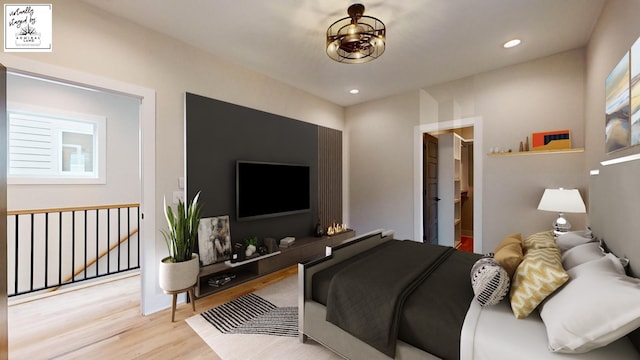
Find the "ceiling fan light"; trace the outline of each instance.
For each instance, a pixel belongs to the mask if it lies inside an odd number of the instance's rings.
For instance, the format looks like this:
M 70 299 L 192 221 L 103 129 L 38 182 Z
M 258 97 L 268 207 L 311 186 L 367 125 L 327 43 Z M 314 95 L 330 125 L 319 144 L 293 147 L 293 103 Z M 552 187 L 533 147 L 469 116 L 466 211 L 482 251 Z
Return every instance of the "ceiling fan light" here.
M 338 44 L 335 42 L 329 42 L 327 46 L 327 52 L 335 53 L 338 47 Z
M 358 34 L 359 30 L 360 30 L 357 25 L 357 23 L 353 24 L 353 23 L 347 27 L 347 33 L 350 35 Z
M 363 15 L 364 11 L 364 5 L 360 4 L 354 4 L 349 7 L 348 12 L 349 16 L 341 19 L 333 23 L 327 30 L 326 42 L 327 46 L 326 51 L 328 56 L 335 61 L 345 63 L 363 63 L 373 60 L 382 55 L 385 49 L 386 26 L 379 19 L 372 17 Z

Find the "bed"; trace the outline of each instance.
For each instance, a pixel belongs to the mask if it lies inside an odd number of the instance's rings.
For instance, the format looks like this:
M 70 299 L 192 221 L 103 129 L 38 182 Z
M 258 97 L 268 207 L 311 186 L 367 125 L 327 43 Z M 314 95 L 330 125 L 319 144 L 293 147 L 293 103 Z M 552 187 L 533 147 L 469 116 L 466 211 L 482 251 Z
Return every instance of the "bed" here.
M 617 207 L 628 203 L 629 192 L 618 192 L 610 186 L 618 181 L 621 169 L 607 169 L 590 180 L 590 220 L 598 239 L 583 233 L 572 233 L 557 241 L 546 231 L 524 237 L 520 241 L 527 264 L 540 265 L 536 257 L 560 259 L 562 269 L 547 271 L 557 284 L 548 289 L 547 284 L 532 286 L 543 295 L 527 293 L 519 299 L 520 290 L 532 281 L 523 259 L 512 269 L 505 265 L 500 271 L 510 270 L 511 289 L 502 301 L 481 299 L 471 280 L 478 264 L 488 259 L 479 254 L 464 253 L 450 248 L 394 239 L 394 233 L 378 230 L 362 235 L 327 250 L 325 258 L 298 265 L 300 341 L 311 338 L 348 359 L 508 359 L 639 359 L 637 327 L 640 323 L 640 280 L 634 277 L 634 260 L 639 258 L 637 241 L 632 241 L 628 227 L 638 225 L 613 222 L 613 227 L 604 217 L 613 213 L 609 203 L 617 201 Z M 637 214 L 639 201 L 629 205 L 628 214 Z M 634 174 L 640 174 L 640 165 L 632 164 Z M 600 202 L 598 211 L 593 205 Z

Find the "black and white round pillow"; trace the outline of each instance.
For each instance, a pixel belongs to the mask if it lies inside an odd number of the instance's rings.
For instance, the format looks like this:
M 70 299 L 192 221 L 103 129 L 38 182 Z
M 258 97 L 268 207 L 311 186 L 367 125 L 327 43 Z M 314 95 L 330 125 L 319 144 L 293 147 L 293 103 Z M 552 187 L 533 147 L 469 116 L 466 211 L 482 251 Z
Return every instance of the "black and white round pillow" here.
M 479 302 L 481 306 L 485 306 L 494 305 L 498 303 L 508 294 L 510 285 L 510 280 L 506 270 L 499 265 L 492 257 L 483 257 L 474 264 L 471 271 L 471 282 L 475 298 Z

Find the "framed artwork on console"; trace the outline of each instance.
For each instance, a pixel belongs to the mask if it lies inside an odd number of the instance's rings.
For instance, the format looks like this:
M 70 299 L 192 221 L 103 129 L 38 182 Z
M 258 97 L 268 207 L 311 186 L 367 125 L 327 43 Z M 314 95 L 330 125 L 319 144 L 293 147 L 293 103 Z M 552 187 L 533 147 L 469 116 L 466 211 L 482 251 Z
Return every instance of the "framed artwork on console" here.
M 215 217 L 201 218 L 198 230 L 198 236 L 199 254 L 201 265 L 204 266 L 231 259 L 232 249 L 229 222 L 229 215 Z

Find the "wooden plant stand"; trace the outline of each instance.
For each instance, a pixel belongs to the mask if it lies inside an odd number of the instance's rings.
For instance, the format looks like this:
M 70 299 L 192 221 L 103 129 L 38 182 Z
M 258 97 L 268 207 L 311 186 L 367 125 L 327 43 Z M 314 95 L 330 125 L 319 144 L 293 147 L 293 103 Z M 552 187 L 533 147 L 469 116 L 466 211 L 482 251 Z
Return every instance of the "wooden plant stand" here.
M 189 297 L 189 301 L 190 301 L 192 305 L 192 309 L 195 313 L 195 302 L 194 289 L 196 288 L 196 284 L 184 289 L 171 291 L 163 290 L 165 294 L 172 295 L 171 323 L 175 321 L 175 313 L 177 301 L 177 295 L 184 292 L 188 292 Z

